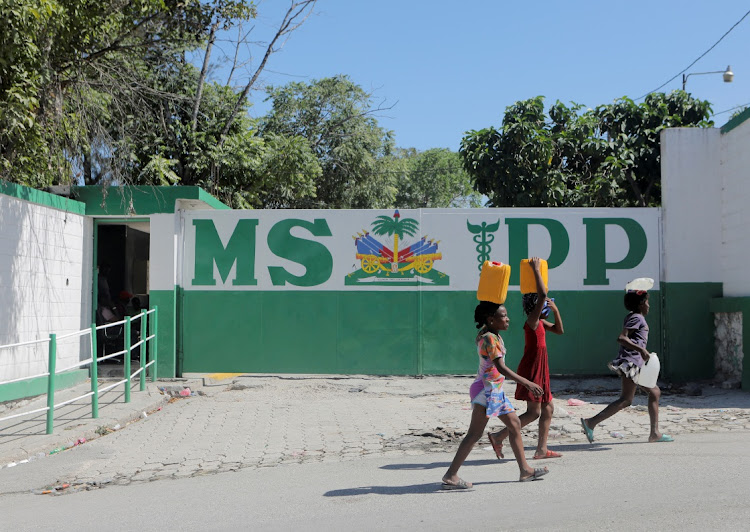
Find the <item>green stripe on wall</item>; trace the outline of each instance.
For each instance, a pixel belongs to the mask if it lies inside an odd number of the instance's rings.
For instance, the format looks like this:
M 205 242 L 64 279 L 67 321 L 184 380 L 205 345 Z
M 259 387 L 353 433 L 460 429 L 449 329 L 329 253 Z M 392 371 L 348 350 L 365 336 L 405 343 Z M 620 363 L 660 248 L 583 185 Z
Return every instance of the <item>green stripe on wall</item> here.
M 1 180 L 0 181 L 0 193 L 33 203 L 76 214 L 84 215 L 86 207 L 84 203 L 71 199 L 31 188 Z
M 663 350 L 668 354 L 666 368 L 662 372 L 677 381 L 712 378 L 714 374 L 715 343 L 714 338 L 714 319 L 711 310 L 711 300 L 722 295 L 722 283 L 662 283 L 661 288 L 664 300 L 664 325 L 669 334 L 665 337 Z
M 158 306 L 158 362 L 157 366 L 158 376 L 166 378 L 173 377 L 177 374 L 176 355 L 176 289 L 171 290 L 151 290 L 149 293 L 149 304 L 151 307 Z
M 38 377 L 29 380 L 0 385 L 0 403 L 30 397 L 46 394 L 48 377 Z M 55 389 L 57 390 L 69 388 L 87 380 L 90 372 L 86 369 L 77 369 L 57 374 L 55 381 Z
M 474 292 L 434 292 L 184 291 L 182 305 L 183 372 L 260 372 L 332 374 L 417 374 L 421 340 L 423 374 L 472 374 L 477 368 L 473 311 L 477 303 Z M 565 328 L 565 336 L 547 335 L 551 372 L 559 374 L 598 375 L 610 374 L 605 364 L 616 356 L 617 340 L 625 314 L 622 292 L 569 291 L 552 293 L 561 311 Z M 523 317 L 520 293 L 511 292 L 506 303 L 511 319 L 511 328 L 504 334 L 510 367 L 516 367 L 523 353 Z M 659 291 L 652 293 L 649 348 L 658 351 L 661 334 Z

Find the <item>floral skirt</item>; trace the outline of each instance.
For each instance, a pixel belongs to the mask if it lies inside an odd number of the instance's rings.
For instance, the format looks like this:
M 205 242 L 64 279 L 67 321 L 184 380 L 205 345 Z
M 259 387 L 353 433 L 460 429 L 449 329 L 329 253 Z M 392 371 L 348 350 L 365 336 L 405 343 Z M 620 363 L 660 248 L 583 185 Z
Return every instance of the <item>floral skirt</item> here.
M 497 417 L 515 412 L 514 407 L 502 388 L 502 384 L 491 383 L 491 388 L 483 390 L 486 400 L 486 418 Z
M 629 378 L 635 382 L 636 377 L 640 371 L 640 367 L 632 362 L 628 361 L 621 361 L 615 360 L 608 363 L 608 368 L 619 375 Z

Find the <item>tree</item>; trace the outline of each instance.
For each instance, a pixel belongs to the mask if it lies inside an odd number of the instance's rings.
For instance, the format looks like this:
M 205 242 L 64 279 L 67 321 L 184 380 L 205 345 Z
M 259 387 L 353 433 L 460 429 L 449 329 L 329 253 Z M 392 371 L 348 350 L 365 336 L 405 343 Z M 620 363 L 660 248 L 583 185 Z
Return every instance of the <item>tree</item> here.
M 466 169 L 474 179 L 476 190 L 487 195 L 491 206 L 647 206 L 660 204 L 660 172 L 659 133 L 666 127 L 709 127 L 710 103 L 693 98 L 682 90 L 669 94 L 653 93 L 640 105 L 627 98 L 618 99 L 614 103 L 583 111 L 583 106 L 575 103 L 568 107 L 558 101 L 550 107 L 548 116 L 544 112 L 543 96 L 521 101 L 507 108 L 501 129 L 490 128 L 469 132 L 462 140 L 460 152 Z
M 392 168 L 397 174 L 395 205 L 401 208 L 437 208 L 460 207 L 481 207 L 481 196 L 473 190 L 473 182 L 463 166 L 460 155 L 447 149 L 435 148 L 420 153 L 413 149 L 396 151 L 394 158 L 395 163 Z
M 391 206 L 395 197 L 394 176 L 388 172 L 387 159 L 394 147 L 392 133 L 379 127 L 373 114 L 383 108 L 373 106 L 371 96 L 346 76 L 341 75 L 308 83 L 294 82 L 281 87 L 268 87 L 268 94 L 273 106 L 268 115 L 262 119 L 261 136 L 272 134 L 304 138 L 319 162 L 322 172 L 320 178 L 316 180 L 314 197 L 300 198 L 292 206 L 299 208 L 386 208 Z
M 87 152 L 92 137 L 90 124 L 110 115 L 110 108 L 118 104 L 112 97 L 119 89 L 130 90 L 128 78 L 118 80 L 121 84 L 109 86 L 100 83 L 102 71 L 110 72 L 108 61 L 113 57 L 135 61 L 150 51 L 161 53 L 199 44 L 207 22 L 205 5 L 197 0 L 185 2 L 146 0 L 102 2 L 90 0 L 44 0 L 37 2 L 26 0 L 8 0 L 0 4 L 0 24 L 3 28 L 0 47 L 0 177 L 18 180 L 25 178 L 33 185 L 70 181 L 74 158 Z
M 256 16 L 256 8 L 251 0 L 115 0 L 111 3 L 91 0 L 6 0 L 0 4 L 0 115 L 0 177 L 38 187 L 79 179 L 87 183 L 199 184 L 225 191 L 229 198 L 238 197 L 243 205 L 255 204 L 260 199 L 251 174 L 242 179 L 242 188 L 228 190 L 237 177 L 237 167 L 226 169 L 221 162 L 261 169 L 274 145 L 294 148 L 302 159 L 310 160 L 299 140 L 275 138 L 269 143 L 253 138 L 254 122 L 247 120 L 248 95 L 272 55 L 308 16 L 317 0 L 289 0 L 288 9 L 272 38 L 262 48 L 262 60 L 238 90 L 207 79 L 211 68 L 211 52 L 217 31 L 230 29 Z M 250 140 L 251 146 L 239 153 L 256 157 L 255 161 L 242 160 L 221 150 L 227 145 L 237 146 L 239 139 Z M 200 70 L 186 62 L 186 53 L 204 48 Z M 248 32 L 238 38 L 237 47 L 248 44 Z M 216 160 L 207 160 L 206 154 L 212 154 Z
M 612 175 L 622 188 L 627 188 L 627 193 L 623 192 L 618 199 L 630 205 L 642 206 L 657 205 L 661 204 L 660 134 L 663 129 L 675 127 L 713 127 L 714 123 L 710 121 L 711 107 L 709 102 L 695 99 L 685 91 L 677 90 L 668 95 L 661 93 L 650 93 L 640 105 L 627 98 L 622 98 L 611 104 L 597 107 L 593 112 L 600 124 L 600 134 L 609 138 L 610 150 L 603 165 L 603 171 Z

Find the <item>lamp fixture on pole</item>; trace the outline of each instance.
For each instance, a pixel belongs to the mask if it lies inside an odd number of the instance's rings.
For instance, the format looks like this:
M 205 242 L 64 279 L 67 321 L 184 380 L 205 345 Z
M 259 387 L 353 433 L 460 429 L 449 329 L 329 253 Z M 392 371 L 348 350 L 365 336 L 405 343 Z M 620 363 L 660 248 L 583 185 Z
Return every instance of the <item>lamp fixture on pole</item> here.
M 725 83 L 729 83 L 733 81 L 734 74 L 731 69 L 729 65 L 725 71 L 721 71 L 701 72 L 685 74 L 683 72 L 682 81 L 682 87 L 683 91 L 685 90 L 688 76 L 695 75 L 714 74 L 719 73 L 723 74 L 723 79 Z

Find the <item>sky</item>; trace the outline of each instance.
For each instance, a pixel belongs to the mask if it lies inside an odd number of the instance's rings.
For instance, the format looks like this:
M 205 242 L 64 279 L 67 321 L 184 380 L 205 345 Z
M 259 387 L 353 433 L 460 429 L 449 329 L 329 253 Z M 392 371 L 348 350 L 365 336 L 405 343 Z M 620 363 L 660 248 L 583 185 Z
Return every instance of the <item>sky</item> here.
M 595 107 L 625 96 L 636 99 L 659 87 L 700 57 L 750 10 L 750 2 L 736 0 L 697 2 L 670 0 L 590 1 L 561 2 L 557 1 L 423 0 L 318 0 L 315 11 L 270 59 L 257 87 L 318 79 L 343 73 L 373 95 L 374 104 L 391 108 L 377 113 L 378 125 L 394 132 L 397 147 L 422 150 L 441 147 L 456 151 L 466 131 L 501 125 L 504 110 L 515 102 L 543 94 L 547 107 L 557 100 Z M 750 105 L 750 14 L 686 73 L 724 71 L 729 64 L 735 75 L 733 83 L 724 83 L 721 74 L 690 75 L 686 88 L 694 97 L 711 101 L 717 127 L 727 122 L 736 106 Z M 250 39 L 259 42 L 268 39 L 289 3 L 285 0 L 261 0 Z M 261 90 L 251 92 L 252 116 L 263 116 L 271 107 Z M 218 80 L 227 73 L 233 35 L 223 35 L 224 66 L 213 72 Z M 241 59 L 252 61 L 245 68 L 250 72 L 260 58 L 260 46 L 241 50 Z M 682 88 L 681 74 L 659 90 L 667 92 Z

